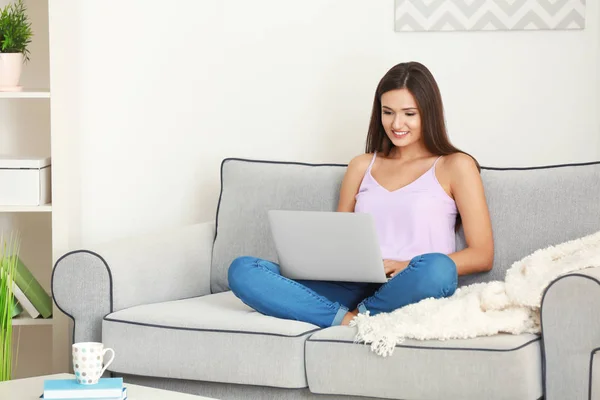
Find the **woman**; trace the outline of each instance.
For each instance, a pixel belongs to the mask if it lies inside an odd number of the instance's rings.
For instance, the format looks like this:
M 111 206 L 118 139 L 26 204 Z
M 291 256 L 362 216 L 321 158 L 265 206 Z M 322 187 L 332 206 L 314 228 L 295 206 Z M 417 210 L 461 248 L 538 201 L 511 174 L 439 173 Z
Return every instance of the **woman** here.
M 448 140 L 439 88 L 430 71 L 419 62 L 397 64 L 387 72 L 377 86 L 366 144 L 366 154 L 359 155 L 350 161 L 342 183 L 337 211 L 370 213 L 374 217 L 386 274 L 391 278 L 386 284 L 309 281 L 294 281 L 281 276 L 278 264 L 252 257 L 240 257 L 233 261 L 228 273 L 229 285 L 234 294 L 249 306 L 266 315 L 308 322 L 323 327 L 348 324 L 359 312 L 373 315 L 394 310 L 430 297 L 437 298 L 451 296 L 457 288 L 457 276 L 491 270 L 493 261 L 493 238 L 491 224 L 478 164 L 475 159 L 453 146 Z M 467 247 L 457 252 L 455 248 L 455 230 L 463 226 Z

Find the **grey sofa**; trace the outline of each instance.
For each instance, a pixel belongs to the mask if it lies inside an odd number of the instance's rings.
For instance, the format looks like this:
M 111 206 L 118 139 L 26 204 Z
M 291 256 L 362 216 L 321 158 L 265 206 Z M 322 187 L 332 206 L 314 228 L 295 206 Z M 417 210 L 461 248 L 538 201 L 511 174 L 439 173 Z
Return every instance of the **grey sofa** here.
M 406 341 L 388 359 L 375 355 L 367 345 L 354 343 L 355 328 L 337 327 L 322 329 L 307 323 L 264 316 L 247 307 L 228 290 L 227 269 L 233 259 L 243 254 L 276 260 L 265 213 L 271 209 L 336 210 L 339 188 L 346 166 L 226 159 L 221 166 L 221 190 L 215 222 L 197 224 L 166 232 L 109 243 L 94 248 L 69 252 L 57 260 L 52 277 L 53 298 L 58 307 L 74 321 L 74 341 L 102 341 L 117 352 L 110 370 L 130 382 L 224 399 L 342 399 L 353 398 L 428 399 L 451 399 L 570 400 L 600 398 L 600 363 L 596 352 L 600 347 L 600 269 L 588 269 L 556 279 L 545 292 L 542 310 L 542 335 L 501 335 L 464 340 L 436 341 Z M 492 219 L 495 242 L 495 260 L 492 272 L 460 278 L 460 286 L 488 280 L 502 280 L 509 265 L 537 249 L 600 231 L 600 162 L 582 164 L 532 168 L 485 168 L 481 171 Z M 456 235 L 459 249 L 465 246 L 461 231 Z

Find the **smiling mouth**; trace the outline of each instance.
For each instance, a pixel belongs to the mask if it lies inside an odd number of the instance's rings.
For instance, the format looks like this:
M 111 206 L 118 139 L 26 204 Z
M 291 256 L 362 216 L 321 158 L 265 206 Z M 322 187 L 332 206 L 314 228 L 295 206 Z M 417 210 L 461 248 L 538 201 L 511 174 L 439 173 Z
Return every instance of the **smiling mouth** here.
M 397 138 L 401 138 L 406 136 L 410 132 L 406 131 L 396 131 L 392 130 L 392 134 Z

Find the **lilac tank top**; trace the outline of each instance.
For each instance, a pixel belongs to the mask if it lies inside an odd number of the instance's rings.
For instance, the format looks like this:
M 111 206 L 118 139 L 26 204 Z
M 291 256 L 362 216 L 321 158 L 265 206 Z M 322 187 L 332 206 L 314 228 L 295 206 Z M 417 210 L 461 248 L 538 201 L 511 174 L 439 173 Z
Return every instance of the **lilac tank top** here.
M 398 261 L 408 261 L 418 255 L 435 252 L 446 254 L 455 253 L 455 228 L 457 213 L 455 201 L 447 194 L 438 181 L 435 175 L 435 167 L 441 156 L 436 160 L 431 168 L 413 182 L 399 189 L 392 191 L 387 190 L 378 183 L 371 174 L 371 170 L 376 157 L 376 152 L 365 174 L 356 197 L 355 213 L 368 213 L 373 216 L 383 258 Z

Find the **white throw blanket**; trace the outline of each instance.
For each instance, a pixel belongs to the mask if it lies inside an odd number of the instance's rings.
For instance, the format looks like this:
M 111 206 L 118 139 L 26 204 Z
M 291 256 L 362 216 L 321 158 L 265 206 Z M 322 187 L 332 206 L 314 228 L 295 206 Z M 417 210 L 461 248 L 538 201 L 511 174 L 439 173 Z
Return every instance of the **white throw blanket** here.
M 512 265 L 506 273 L 505 282 L 497 281 L 474 284 L 460 288 L 449 298 L 435 299 L 429 298 L 389 313 L 382 313 L 375 316 L 360 314 L 350 323 L 357 328 L 356 342 L 370 343 L 373 351 L 384 357 L 392 354 L 396 345 L 402 343 L 405 339 L 432 340 L 462 339 L 506 333 L 516 334 L 540 332 L 540 305 L 543 291 L 556 278 L 566 273 L 592 267 L 600 267 L 600 232 L 591 235 L 539 250 Z

